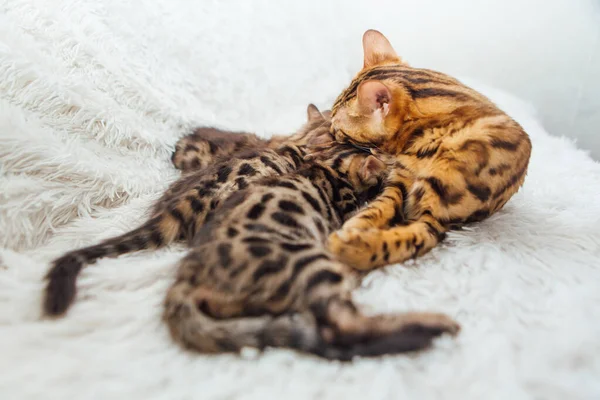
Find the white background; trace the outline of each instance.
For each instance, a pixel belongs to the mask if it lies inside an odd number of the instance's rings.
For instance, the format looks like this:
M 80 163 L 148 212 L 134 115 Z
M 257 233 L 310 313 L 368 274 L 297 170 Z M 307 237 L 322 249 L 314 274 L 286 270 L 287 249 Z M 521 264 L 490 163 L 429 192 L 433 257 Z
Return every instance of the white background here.
M 507 92 L 523 96 L 538 106 L 545 126 L 556 135 L 593 133 L 593 104 L 598 85 L 592 58 L 598 27 L 592 20 L 592 3 L 573 1 L 433 1 L 203 0 L 0 0 L 0 398 L 24 400 L 49 398 L 118 400 L 257 399 L 458 399 L 463 400 L 600 399 L 600 201 L 600 167 L 565 138 L 550 137 L 527 105 Z M 371 272 L 355 296 L 370 312 L 437 311 L 448 313 L 464 327 L 457 339 L 442 337 L 429 352 L 339 365 L 285 351 L 268 350 L 262 357 L 204 356 L 188 353 L 173 344 L 161 319 L 162 301 L 184 251 L 181 246 L 101 260 L 81 273 L 77 301 L 65 319 L 40 320 L 41 292 L 49 261 L 63 252 L 124 232 L 141 223 L 153 201 L 179 176 L 168 160 L 174 143 L 193 126 L 208 124 L 267 133 L 290 133 L 304 121 L 309 101 L 326 108 L 362 65 L 361 35 L 368 28 L 380 29 L 412 64 L 487 82 L 473 85 L 521 123 L 532 139 L 533 150 L 526 183 L 501 212 L 482 222 L 449 234 L 445 242 L 416 261 Z

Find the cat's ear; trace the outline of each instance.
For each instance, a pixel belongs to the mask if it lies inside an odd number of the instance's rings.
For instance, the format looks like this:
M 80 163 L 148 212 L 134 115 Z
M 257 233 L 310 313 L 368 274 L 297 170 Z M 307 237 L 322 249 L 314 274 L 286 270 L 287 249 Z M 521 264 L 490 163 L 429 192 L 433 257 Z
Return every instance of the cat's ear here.
M 319 110 L 315 105 L 311 103 L 311 104 L 308 105 L 307 110 L 307 118 L 309 122 L 312 122 L 316 120 L 322 120 L 323 116 Z
M 382 82 L 375 80 L 367 80 L 360 84 L 357 90 L 357 96 L 358 102 L 363 111 L 370 113 L 380 111 L 382 119 L 389 113 L 389 107 L 392 100 L 392 95 L 389 89 Z
M 394 62 L 399 63 L 402 59 L 398 56 L 388 40 L 383 34 L 376 30 L 371 29 L 366 31 L 363 35 L 364 64 L 364 68 L 368 68 L 380 64 Z
M 370 183 L 375 183 L 377 178 L 386 170 L 387 166 L 385 163 L 378 158 L 370 154 L 363 162 L 359 171 L 359 176 L 363 182 Z

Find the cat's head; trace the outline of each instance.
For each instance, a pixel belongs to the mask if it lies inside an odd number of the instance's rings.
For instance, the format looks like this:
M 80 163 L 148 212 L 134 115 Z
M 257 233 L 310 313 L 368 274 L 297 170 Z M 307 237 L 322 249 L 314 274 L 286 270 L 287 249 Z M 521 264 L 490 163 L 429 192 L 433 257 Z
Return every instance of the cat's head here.
M 332 119 L 333 131 L 338 142 L 348 141 L 357 144 L 362 144 L 370 147 L 379 146 L 389 141 L 398 130 L 408 113 L 410 106 L 410 95 L 406 87 L 392 79 L 397 67 L 410 68 L 397 54 L 385 36 L 376 30 L 367 30 L 363 36 L 364 63 L 363 67 L 346 90 L 337 98 L 332 109 Z

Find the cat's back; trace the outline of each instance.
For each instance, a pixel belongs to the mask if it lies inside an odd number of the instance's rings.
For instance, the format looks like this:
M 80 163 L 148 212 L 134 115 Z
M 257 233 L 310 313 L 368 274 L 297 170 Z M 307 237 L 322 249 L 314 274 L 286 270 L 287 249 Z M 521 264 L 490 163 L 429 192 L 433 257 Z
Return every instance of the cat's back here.
M 396 73 L 402 78 L 403 85 L 409 93 L 414 102 L 414 107 L 422 113 L 421 118 L 407 122 L 403 128 L 405 132 L 398 141 L 398 157 L 406 166 L 423 167 L 441 160 L 442 162 L 463 161 L 469 163 L 480 163 L 492 156 L 494 151 L 507 152 L 515 152 L 515 158 L 528 158 L 531 150 L 531 145 L 528 135 L 518 123 L 486 96 L 456 78 L 441 72 L 429 69 L 407 67 L 397 67 Z M 476 155 L 468 159 L 461 159 L 460 155 L 466 151 Z
M 155 206 L 155 210 L 163 209 L 173 202 L 179 202 L 183 199 L 191 196 L 198 199 L 211 198 L 220 201 L 225 199 L 228 194 L 235 190 L 244 190 L 253 182 L 270 176 L 290 173 L 297 168 L 293 161 L 272 149 L 264 148 L 260 149 L 246 149 L 229 156 L 217 157 L 213 165 L 197 170 L 191 171 L 183 175 L 169 187 L 165 193 Z
M 259 243 L 291 243 L 299 241 L 310 241 L 322 243 L 332 227 L 327 214 L 329 206 L 326 197 L 310 178 L 294 172 L 277 176 L 266 177 L 251 184 L 245 189 L 234 193 L 214 211 L 214 216 L 200 233 L 197 240 L 198 244 L 210 241 L 227 241 L 243 248 L 242 254 L 247 251 L 252 254 L 252 245 Z

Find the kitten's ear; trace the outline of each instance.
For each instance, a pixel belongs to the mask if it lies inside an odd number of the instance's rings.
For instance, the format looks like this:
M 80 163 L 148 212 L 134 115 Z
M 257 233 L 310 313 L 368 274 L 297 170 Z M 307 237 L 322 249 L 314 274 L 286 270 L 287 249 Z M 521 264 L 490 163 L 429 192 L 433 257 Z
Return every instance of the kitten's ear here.
M 308 105 L 307 110 L 307 118 L 309 122 L 311 122 L 319 119 L 323 119 L 323 116 L 319 110 L 315 105 L 311 103 L 311 104 Z
M 390 90 L 385 85 L 379 81 L 373 80 L 369 80 L 361 83 L 357 90 L 357 94 L 358 102 L 361 108 L 368 113 L 372 113 L 378 110 L 381 110 L 381 116 L 384 117 L 389 113 L 389 107 L 392 97 Z
M 387 165 L 375 156 L 369 155 L 363 162 L 359 171 L 359 175 L 362 180 L 367 183 L 375 183 L 377 178 L 386 170 Z
M 321 113 L 322 115 L 325 119 L 330 120 L 332 115 L 332 111 L 330 110 L 326 110 Z
M 393 62 L 397 63 L 401 62 L 401 58 L 397 54 L 385 36 L 376 30 L 371 29 L 366 31 L 363 35 L 364 64 L 364 68 L 368 68 L 380 64 Z

